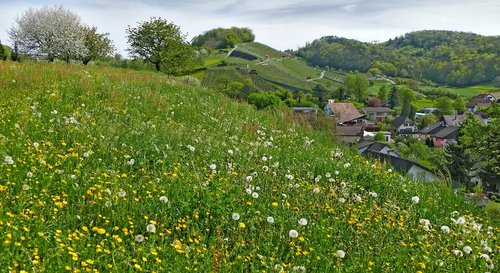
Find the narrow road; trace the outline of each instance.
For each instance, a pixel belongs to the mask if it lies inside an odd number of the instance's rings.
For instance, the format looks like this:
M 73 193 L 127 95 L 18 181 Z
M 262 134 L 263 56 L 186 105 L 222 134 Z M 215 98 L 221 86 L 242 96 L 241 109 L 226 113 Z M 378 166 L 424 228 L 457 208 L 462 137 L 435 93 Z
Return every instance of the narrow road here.
M 235 45 L 235 47 L 231 49 L 231 51 L 227 54 L 226 58 L 230 56 L 233 51 L 237 49 L 238 45 Z
M 307 82 L 316 80 L 321 79 L 324 77 L 326 71 L 322 71 L 319 77 L 318 78 L 306 79 Z

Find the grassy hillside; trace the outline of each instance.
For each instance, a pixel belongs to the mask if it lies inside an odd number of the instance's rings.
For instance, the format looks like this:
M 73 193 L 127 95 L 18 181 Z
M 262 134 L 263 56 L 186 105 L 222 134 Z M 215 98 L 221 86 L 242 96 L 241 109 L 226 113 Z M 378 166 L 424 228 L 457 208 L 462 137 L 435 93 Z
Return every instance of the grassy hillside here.
M 235 50 L 237 56 L 239 53 L 250 54 L 258 59 L 253 61 L 244 58 L 232 57 L 227 57 L 227 54 L 216 53 L 212 55 L 207 56 L 204 61 L 208 69 L 203 74 L 203 82 L 205 87 L 217 88 L 222 84 L 226 84 L 235 81 L 241 81 L 241 79 L 250 77 L 254 80 L 254 84 L 260 89 L 260 83 L 255 81 L 257 79 L 261 82 L 267 82 L 266 86 L 274 86 L 273 90 L 280 88 L 295 91 L 299 90 L 305 92 L 309 92 L 318 84 L 325 86 L 331 90 L 337 87 L 345 75 L 329 71 L 325 74 L 325 78 L 320 79 L 322 71 L 310 66 L 302 59 L 291 56 L 287 53 L 281 52 L 263 44 L 254 42 L 238 44 Z M 209 71 L 222 63 L 228 64 L 228 67 L 216 67 L 216 71 Z M 265 87 L 262 91 L 273 91 Z M 239 68 L 240 72 L 234 72 L 235 68 Z M 259 76 L 251 76 L 256 74 Z
M 237 103 L 217 94 L 183 85 L 159 74 L 98 67 L 69 66 L 53 64 L 0 62 L 0 267 L 11 272 L 265 272 L 418 272 L 437 272 L 494 271 L 490 268 L 498 262 L 498 221 L 465 202 L 442 184 L 430 184 L 414 182 L 382 165 L 364 159 L 352 152 L 335 146 L 327 134 L 295 125 L 288 113 L 275 110 L 258 112 L 248 105 Z

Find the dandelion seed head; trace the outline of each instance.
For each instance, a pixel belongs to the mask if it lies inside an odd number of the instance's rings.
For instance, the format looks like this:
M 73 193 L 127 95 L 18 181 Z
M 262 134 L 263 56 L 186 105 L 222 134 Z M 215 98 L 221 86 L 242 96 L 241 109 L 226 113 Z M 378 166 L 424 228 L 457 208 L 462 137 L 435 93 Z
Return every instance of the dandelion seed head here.
M 337 254 L 338 257 L 342 259 L 344 258 L 346 254 L 345 251 L 341 250 L 337 250 L 336 254 Z
M 275 220 L 274 217 L 270 216 L 269 217 L 268 216 L 266 220 L 268 223 L 272 223 L 270 224 L 274 223 Z
M 298 221 L 300 225 L 305 226 L 309 223 L 308 222 L 307 219 L 303 218 L 302 218 Z
M 259 198 L 259 193 L 255 192 L 252 193 L 252 198 L 256 199 Z
M 140 234 L 135 237 L 135 241 L 139 243 L 144 241 L 144 236 Z
M 161 196 L 159 199 L 159 201 L 165 204 L 167 204 L 169 201 L 168 197 L 164 196 Z
M 297 238 L 299 234 L 298 233 L 296 230 L 293 229 L 289 231 L 289 236 L 292 238 Z
M 155 225 L 152 224 L 148 224 L 146 227 L 146 231 L 150 233 L 154 233 L 156 232 L 156 228 Z
M 463 248 L 463 252 L 467 254 L 470 254 L 472 252 L 472 248 L 470 246 L 466 246 Z
M 5 163 L 10 165 L 14 164 L 14 161 L 12 157 L 10 156 L 5 156 L 4 161 Z
M 418 204 L 420 200 L 419 196 L 413 196 L 411 199 L 413 203 L 417 204 L 417 202 Z
M 240 219 L 240 215 L 237 213 L 233 213 L 232 215 L 232 219 L 236 221 L 238 221 Z
M 441 231 L 445 233 L 449 233 L 450 232 L 450 228 L 447 226 L 443 225 L 442 227 L 441 225 Z

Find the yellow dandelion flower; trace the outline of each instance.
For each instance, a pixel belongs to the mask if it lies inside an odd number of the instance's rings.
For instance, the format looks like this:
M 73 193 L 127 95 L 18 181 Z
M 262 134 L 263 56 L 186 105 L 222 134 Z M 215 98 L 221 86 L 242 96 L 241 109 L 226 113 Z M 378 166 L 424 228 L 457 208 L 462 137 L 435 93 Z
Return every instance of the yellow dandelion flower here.
M 240 222 L 238 226 L 239 226 L 240 229 L 244 229 L 246 227 L 244 223 L 242 222 Z

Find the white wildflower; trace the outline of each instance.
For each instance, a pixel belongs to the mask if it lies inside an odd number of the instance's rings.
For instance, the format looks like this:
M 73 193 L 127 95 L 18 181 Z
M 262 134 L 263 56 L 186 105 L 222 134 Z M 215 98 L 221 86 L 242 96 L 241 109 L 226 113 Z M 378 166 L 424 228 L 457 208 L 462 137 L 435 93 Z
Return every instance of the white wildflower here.
M 259 194 L 257 192 L 253 192 L 252 195 L 253 198 L 255 199 L 259 197 Z
M 308 222 L 307 219 L 303 218 L 301 218 L 298 222 L 300 225 L 305 226 L 309 223 Z
M 275 220 L 274 219 L 272 216 L 268 216 L 270 217 L 266 217 L 268 218 L 266 219 L 268 223 L 272 223 L 270 224 L 274 223 Z
M 299 234 L 298 233 L 296 230 L 293 229 L 289 231 L 289 236 L 292 238 L 297 238 Z
M 452 250 L 452 252 L 455 256 L 462 257 L 463 255 L 462 251 L 458 250 Z
M 127 160 L 127 165 L 131 166 L 134 165 L 135 161 L 136 160 L 132 158 L 132 160 L 131 158 L 128 162 Z

